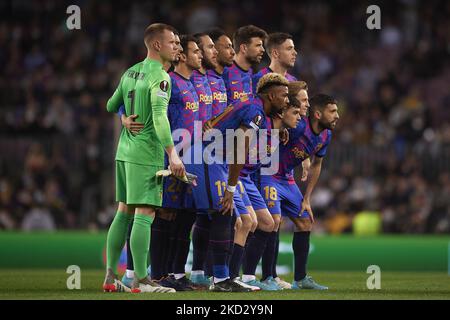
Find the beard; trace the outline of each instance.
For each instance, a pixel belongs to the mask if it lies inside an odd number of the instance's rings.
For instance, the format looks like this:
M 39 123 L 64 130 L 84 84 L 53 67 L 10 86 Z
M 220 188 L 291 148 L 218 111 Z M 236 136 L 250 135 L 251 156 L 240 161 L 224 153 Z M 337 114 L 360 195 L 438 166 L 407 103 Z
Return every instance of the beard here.
M 202 60 L 202 66 L 206 69 L 213 69 L 215 68 L 215 64 L 210 60 L 204 57 Z

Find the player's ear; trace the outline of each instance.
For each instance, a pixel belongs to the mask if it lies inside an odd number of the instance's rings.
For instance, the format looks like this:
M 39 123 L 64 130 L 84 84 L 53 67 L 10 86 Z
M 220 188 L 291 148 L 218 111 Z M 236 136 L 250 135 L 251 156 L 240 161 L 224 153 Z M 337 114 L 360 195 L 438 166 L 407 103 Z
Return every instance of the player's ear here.
M 187 60 L 187 55 L 183 52 L 181 52 L 180 55 L 180 61 L 182 62 L 186 62 Z
M 155 49 L 158 53 L 161 49 L 161 44 L 160 40 L 155 40 L 153 43 L 154 50 Z
M 240 45 L 239 49 L 241 50 L 238 50 L 244 54 L 247 52 L 247 45 L 243 43 L 243 44 Z

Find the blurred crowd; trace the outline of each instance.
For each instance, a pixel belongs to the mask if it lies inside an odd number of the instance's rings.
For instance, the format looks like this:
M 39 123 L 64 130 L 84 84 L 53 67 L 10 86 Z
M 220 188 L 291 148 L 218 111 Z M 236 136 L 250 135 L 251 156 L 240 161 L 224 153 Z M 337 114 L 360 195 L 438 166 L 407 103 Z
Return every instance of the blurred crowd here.
M 113 1 L 43 1 L 0 1 L 0 63 L 2 70 L 0 81 L 0 229 L 43 230 L 85 228 L 99 229 L 107 226 L 115 209 L 113 184 L 114 136 L 119 120 L 105 111 L 106 101 L 114 90 L 123 71 L 129 66 L 143 59 L 145 52 L 142 40 L 143 31 L 150 22 L 162 21 L 174 25 L 181 33 L 194 33 L 219 25 L 230 35 L 240 26 L 253 23 L 269 32 L 282 31 L 292 33 L 299 54 L 293 74 L 308 82 L 310 93 L 325 92 L 337 97 L 341 115 L 324 167 L 324 171 L 314 194 L 313 208 L 318 218 L 316 230 L 329 233 L 352 232 L 352 217 L 364 210 L 376 211 L 382 218 L 382 231 L 390 233 L 450 233 L 450 90 L 450 3 L 446 1 L 381 1 L 381 30 L 369 30 L 366 26 L 368 2 L 350 3 L 346 1 L 244 1 Z M 73 3 L 81 7 L 81 30 L 68 30 L 65 23 L 68 16 L 65 9 Z M 360 152 L 366 154 L 367 161 L 361 162 Z M 267 58 L 255 70 L 267 64 Z

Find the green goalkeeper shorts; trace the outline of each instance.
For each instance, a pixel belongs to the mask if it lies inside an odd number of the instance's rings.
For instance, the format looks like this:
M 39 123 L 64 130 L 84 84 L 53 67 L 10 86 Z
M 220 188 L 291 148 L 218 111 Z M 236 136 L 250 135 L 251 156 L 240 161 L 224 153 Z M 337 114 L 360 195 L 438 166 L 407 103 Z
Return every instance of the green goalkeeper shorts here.
M 157 171 L 164 169 L 164 167 L 143 165 L 116 160 L 116 200 L 124 203 L 128 205 L 148 205 L 161 207 L 162 203 L 163 185 L 161 179 L 157 179 L 156 174 Z

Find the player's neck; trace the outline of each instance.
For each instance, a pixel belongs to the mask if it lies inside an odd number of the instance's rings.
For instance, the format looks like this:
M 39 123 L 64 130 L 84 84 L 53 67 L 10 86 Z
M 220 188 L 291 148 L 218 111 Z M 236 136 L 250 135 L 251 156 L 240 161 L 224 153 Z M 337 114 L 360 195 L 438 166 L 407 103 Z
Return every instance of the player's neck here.
M 248 71 L 251 67 L 251 65 L 243 55 L 238 53 L 238 55 L 237 53 L 234 60 L 238 67 L 239 67 L 245 71 Z
M 160 63 L 164 66 L 167 61 L 163 60 L 161 56 L 158 53 L 148 50 L 146 58 L 152 60 L 158 61 Z
M 185 64 L 184 63 L 180 63 L 175 67 L 174 71 L 186 79 L 190 79 L 190 78 L 192 74 L 193 70 Z
M 200 72 L 202 75 L 206 75 L 207 70 L 202 66 L 201 68 L 196 71 Z
M 220 65 L 222 64 L 217 63 L 216 67 L 214 68 L 215 72 L 219 74 L 220 75 L 222 75 L 224 71 L 224 66 Z
M 272 121 L 272 129 L 283 129 L 283 124 L 282 119 L 281 119 L 277 116 L 273 116 L 275 117 L 271 117 Z
M 272 71 L 278 74 L 285 76 L 287 72 L 287 68 L 285 68 L 278 63 L 272 61 L 269 67 Z
M 325 128 L 322 127 L 317 120 L 312 119 L 308 118 L 308 119 L 310 126 L 311 130 L 315 135 L 319 135 Z

